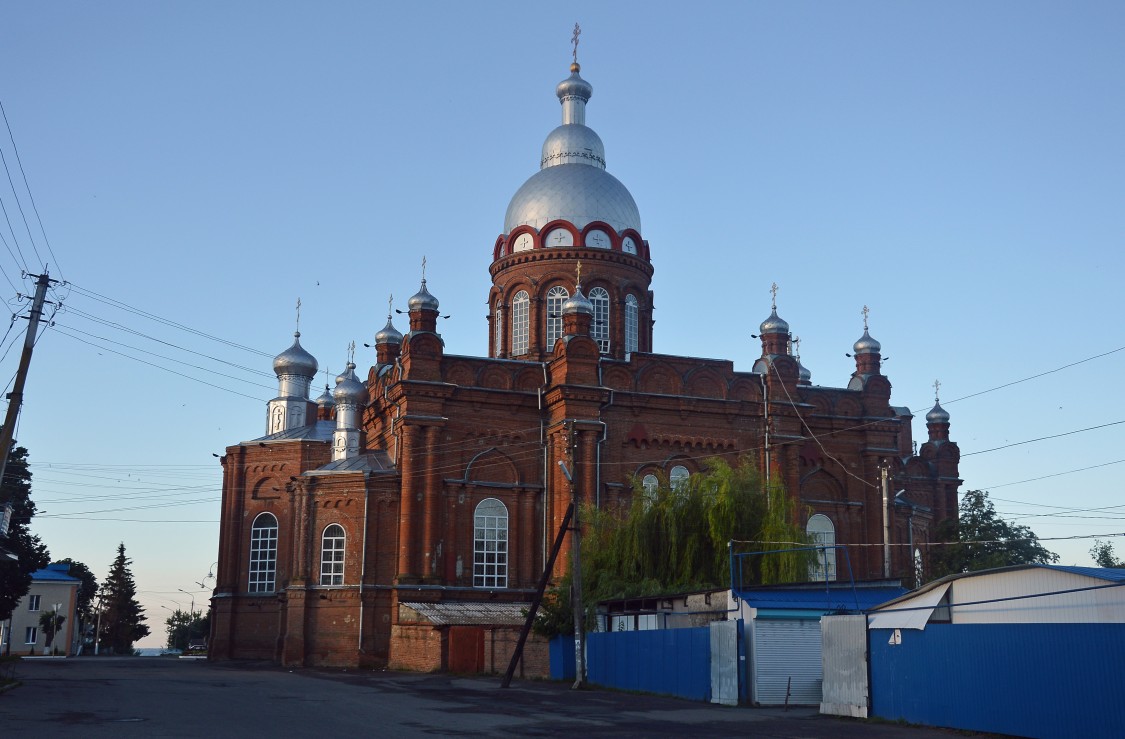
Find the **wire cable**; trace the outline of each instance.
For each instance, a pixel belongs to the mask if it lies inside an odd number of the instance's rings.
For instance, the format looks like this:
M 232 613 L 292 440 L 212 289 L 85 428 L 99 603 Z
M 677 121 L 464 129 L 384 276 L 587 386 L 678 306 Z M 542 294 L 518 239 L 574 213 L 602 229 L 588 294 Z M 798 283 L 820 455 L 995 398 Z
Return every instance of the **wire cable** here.
M 1 99 L 0 99 L 0 111 L 6 126 L 23 182 L 37 220 L 46 246 L 61 279 L 63 278 L 62 270 L 51 246 L 26 175 L 10 123 Z

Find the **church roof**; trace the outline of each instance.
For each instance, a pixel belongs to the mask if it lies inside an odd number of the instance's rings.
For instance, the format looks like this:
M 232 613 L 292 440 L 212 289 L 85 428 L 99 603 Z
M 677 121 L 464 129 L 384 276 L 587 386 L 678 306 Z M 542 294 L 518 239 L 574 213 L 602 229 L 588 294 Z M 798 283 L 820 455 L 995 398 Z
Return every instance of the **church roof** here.
M 526 612 L 530 607 L 529 603 L 459 602 L 442 602 L 432 603 L 403 601 L 400 605 L 409 608 L 433 625 L 522 625 L 526 620 Z
M 317 469 L 308 471 L 304 475 L 325 475 L 358 472 L 370 473 L 375 472 L 385 472 L 394 471 L 394 466 L 388 454 L 383 450 L 376 450 L 350 458 L 335 460 Z
M 262 437 L 248 441 L 241 442 L 239 446 L 247 446 L 265 442 L 273 442 L 295 440 L 330 441 L 335 429 L 335 422 L 326 420 L 319 420 L 312 424 L 278 432 Z

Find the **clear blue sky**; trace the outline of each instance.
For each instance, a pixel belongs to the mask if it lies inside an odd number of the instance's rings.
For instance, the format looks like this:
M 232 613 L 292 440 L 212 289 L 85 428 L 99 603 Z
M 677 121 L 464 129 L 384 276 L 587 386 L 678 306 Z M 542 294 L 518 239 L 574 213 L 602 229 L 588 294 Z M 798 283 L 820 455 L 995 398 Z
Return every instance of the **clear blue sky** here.
M 264 433 L 266 402 L 276 391 L 270 359 L 290 343 L 296 298 L 302 298 L 302 343 L 335 375 L 355 339 L 361 369 L 374 362 L 363 346 L 383 324 L 388 293 L 401 305 L 417 288 L 422 254 L 428 257 L 429 286 L 452 318 L 441 325 L 448 353 L 485 354 L 489 259 L 510 196 L 537 168 L 542 140 L 560 119 L 553 86 L 567 75 L 572 25 L 581 21 L 580 62 L 594 89 L 587 120 L 605 142 L 609 169 L 632 190 L 653 255 L 657 352 L 729 358 L 748 372 L 761 347 L 750 335 L 769 312 L 769 283 L 779 283 L 779 312 L 802 339 L 802 357 L 816 384 L 845 385 L 854 365 L 845 355 L 862 332 L 861 306 L 871 306 L 871 332 L 883 345 L 895 403 L 916 410 L 915 438 L 922 441 L 936 377 L 962 454 L 963 489 L 989 488 L 1000 510 L 1048 538 L 1125 532 L 1121 488 L 1125 423 L 989 453 L 998 446 L 1125 420 L 1125 350 L 977 397 L 957 399 L 1125 347 L 1120 305 L 1125 225 L 1125 6 L 1115 2 L 867 3 L 637 3 L 286 3 L 12 2 L 0 24 L 0 93 L 55 259 L 31 219 L 41 258 L 76 287 L 56 290 L 64 306 L 36 349 L 17 440 L 30 449 L 41 516 L 33 524 L 56 558 L 74 557 L 103 577 L 121 540 L 127 547 L 154 633 L 144 644 L 162 643 L 164 619 L 216 560 L 220 475 L 213 453 Z M 0 249 L 0 292 L 16 312 L 15 292 L 31 292 L 16 256 Z M 0 179 L 0 193 L 28 268 L 41 268 L 9 187 Z M 1067 564 L 1089 564 L 1090 539 L 1048 542 Z M 247 351 L 114 307 L 90 292 L 256 351 Z M 28 217 L 33 220 L 10 141 L 0 139 Z M 16 371 L 18 344 L 0 362 L 4 382 Z M 0 349 L 20 340 L 20 320 Z

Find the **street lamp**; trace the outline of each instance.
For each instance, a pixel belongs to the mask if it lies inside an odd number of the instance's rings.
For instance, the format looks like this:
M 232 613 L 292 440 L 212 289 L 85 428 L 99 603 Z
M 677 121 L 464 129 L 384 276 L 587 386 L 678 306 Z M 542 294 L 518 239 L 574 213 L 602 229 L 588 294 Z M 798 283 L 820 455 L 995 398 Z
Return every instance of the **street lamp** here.
M 193 619 L 195 614 L 194 603 L 194 594 L 184 590 L 178 588 L 179 592 L 183 593 L 188 594 L 191 599 L 191 615 Z

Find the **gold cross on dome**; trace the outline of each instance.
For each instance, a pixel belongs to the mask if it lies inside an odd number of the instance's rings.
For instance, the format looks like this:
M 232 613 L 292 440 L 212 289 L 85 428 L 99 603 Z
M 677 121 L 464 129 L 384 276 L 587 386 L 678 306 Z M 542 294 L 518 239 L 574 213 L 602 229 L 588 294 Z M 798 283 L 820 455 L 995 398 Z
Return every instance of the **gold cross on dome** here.
M 576 287 L 580 289 L 581 283 L 581 262 L 578 260 L 576 268 Z
M 572 35 L 573 55 L 573 60 L 577 65 L 577 51 L 581 30 L 579 25 L 576 21 Z
M 868 306 L 864 304 L 862 311 L 864 322 L 864 328 L 865 332 L 868 331 L 869 326 L 868 325 L 868 317 L 870 310 Z
M 795 349 L 795 354 L 799 360 L 800 354 L 800 345 L 801 341 L 799 336 L 794 336 L 792 341 L 794 345 Z
M 355 344 L 354 340 L 349 343 L 348 349 L 348 357 L 349 363 L 354 363 Z
M 779 288 L 776 282 L 772 282 L 770 290 L 771 294 L 771 306 L 773 310 L 776 310 L 776 296 Z
M 935 390 L 935 403 L 940 403 L 939 396 L 940 387 L 941 385 L 940 380 L 934 380 L 933 386 Z

